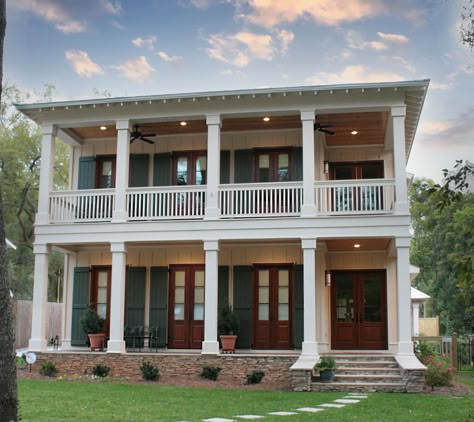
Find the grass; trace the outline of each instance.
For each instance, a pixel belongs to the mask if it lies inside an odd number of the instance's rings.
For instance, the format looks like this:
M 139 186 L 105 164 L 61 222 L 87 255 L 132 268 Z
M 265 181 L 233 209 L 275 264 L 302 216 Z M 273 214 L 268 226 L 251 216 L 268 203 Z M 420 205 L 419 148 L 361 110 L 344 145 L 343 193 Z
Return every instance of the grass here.
M 81 421 L 92 420 L 137 421 L 176 421 L 180 420 L 199 421 L 206 418 L 221 417 L 232 419 L 238 414 L 251 414 L 262 415 L 274 411 L 289 411 L 301 407 L 312 407 L 344 397 L 344 393 L 300 393 L 275 391 L 206 389 L 162 386 L 158 384 L 118 384 L 107 381 L 84 382 L 35 380 L 19 380 L 20 408 L 22 421 Z M 419 421 L 423 420 L 436 421 L 474 421 L 474 395 L 459 397 L 419 394 L 393 394 L 371 393 L 368 398 L 340 409 L 328 409 L 316 414 L 300 414 L 286 417 L 276 416 L 265 416 L 265 421 L 349 421 Z M 462 371 L 457 379 L 474 388 L 474 371 Z

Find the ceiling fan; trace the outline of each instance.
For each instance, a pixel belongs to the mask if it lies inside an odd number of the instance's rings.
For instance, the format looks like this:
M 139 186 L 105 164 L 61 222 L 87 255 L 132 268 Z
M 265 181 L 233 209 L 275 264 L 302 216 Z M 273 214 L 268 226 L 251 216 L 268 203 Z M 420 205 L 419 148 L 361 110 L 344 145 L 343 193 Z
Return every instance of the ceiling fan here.
M 153 133 L 145 134 L 140 131 L 138 125 L 134 125 L 134 130 L 130 132 L 131 138 L 129 143 L 133 143 L 136 139 L 141 140 L 150 144 L 154 144 L 154 141 L 146 138 L 151 137 L 153 137 L 157 135 Z
M 335 135 L 335 133 L 333 130 L 329 130 L 328 128 L 332 128 L 336 126 L 332 124 L 322 124 L 316 121 L 314 124 L 314 128 L 315 132 L 317 130 L 326 134 L 331 135 Z

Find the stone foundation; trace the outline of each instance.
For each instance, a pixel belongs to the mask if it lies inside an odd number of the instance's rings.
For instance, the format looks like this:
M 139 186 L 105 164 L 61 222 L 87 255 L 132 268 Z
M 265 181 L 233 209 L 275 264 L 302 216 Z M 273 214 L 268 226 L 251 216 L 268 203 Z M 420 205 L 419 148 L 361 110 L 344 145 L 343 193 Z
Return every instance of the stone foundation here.
M 246 375 L 255 370 L 260 370 L 266 373 L 262 383 L 269 384 L 275 389 L 287 390 L 291 389 L 291 374 L 289 369 L 297 359 L 297 356 L 268 356 L 230 355 L 172 354 L 165 353 L 151 354 L 144 353 L 136 354 L 114 354 L 99 352 L 54 352 L 52 353 L 38 353 L 38 360 L 32 369 L 37 371 L 42 361 L 48 360 L 53 362 L 59 371 L 58 375 L 65 375 L 69 376 L 91 374 L 94 366 L 98 364 L 104 364 L 111 368 L 109 376 L 141 379 L 140 365 L 146 360 L 159 368 L 161 379 L 173 379 L 174 383 L 186 386 L 191 379 L 200 379 L 200 374 L 204 365 L 222 367 L 218 380 L 229 386 L 240 387 L 246 383 Z
M 402 370 L 403 381 L 406 387 L 406 392 L 411 393 L 418 393 L 423 392 L 425 384 L 425 370 Z

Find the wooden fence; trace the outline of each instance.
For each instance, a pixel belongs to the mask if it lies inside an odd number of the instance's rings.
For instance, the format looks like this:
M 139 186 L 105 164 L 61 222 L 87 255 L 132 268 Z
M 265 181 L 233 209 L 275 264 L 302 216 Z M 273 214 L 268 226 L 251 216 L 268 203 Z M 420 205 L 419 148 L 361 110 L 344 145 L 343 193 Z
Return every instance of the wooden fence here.
M 32 301 L 22 300 L 18 300 L 14 305 L 14 309 L 16 328 L 16 348 L 28 347 L 28 342 L 31 336 L 32 310 Z M 57 334 L 61 339 L 62 329 L 62 325 L 63 303 L 47 303 L 46 320 L 46 331 L 48 340 L 55 337 Z
M 428 318 L 419 318 L 419 332 L 421 336 L 434 337 L 440 336 L 439 335 L 439 317 L 437 316 L 438 317 Z

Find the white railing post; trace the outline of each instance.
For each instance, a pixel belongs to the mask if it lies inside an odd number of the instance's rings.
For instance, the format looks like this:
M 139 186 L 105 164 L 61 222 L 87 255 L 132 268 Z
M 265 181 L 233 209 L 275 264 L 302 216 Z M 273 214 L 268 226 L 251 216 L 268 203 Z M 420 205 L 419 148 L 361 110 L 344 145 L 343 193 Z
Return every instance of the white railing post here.
M 301 217 L 311 217 L 316 215 L 316 209 L 314 189 L 315 175 L 315 158 L 314 135 L 315 110 L 305 110 L 301 112 L 303 147 L 303 204 L 301 210 Z
M 394 161 L 395 187 L 395 213 L 409 213 L 409 209 L 407 191 L 406 162 L 405 129 L 405 122 L 406 106 L 397 106 L 391 108 L 391 113 L 393 132 L 393 144 L 394 152 L 393 157 Z
M 130 134 L 129 130 L 130 124 L 129 120 L 119 120 L 116 122 L 117 134 L 117 146 L 116 169 L 115 194 L 115 207 L 112 222 L 116 223 L 125 222 L 127 219 L 126 204 L 126 190 L 128 186 L 129 176 L 129 162 L 130 140 Z
M 221 118 L 219 114 L 206 115 L 206 120 L 208 128 L 208 138 L 207 142 L 208 146 L 207 151 L 207 194 L 205 215 L 205 219 L 217 219 L 220 213 L 218 205 L 218 188 L 220 180 L 220 140 Z

